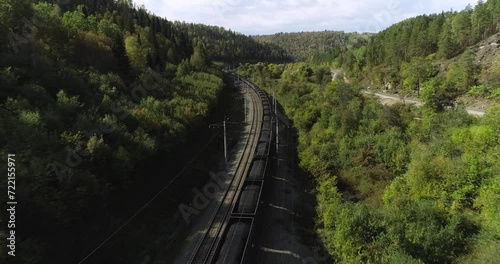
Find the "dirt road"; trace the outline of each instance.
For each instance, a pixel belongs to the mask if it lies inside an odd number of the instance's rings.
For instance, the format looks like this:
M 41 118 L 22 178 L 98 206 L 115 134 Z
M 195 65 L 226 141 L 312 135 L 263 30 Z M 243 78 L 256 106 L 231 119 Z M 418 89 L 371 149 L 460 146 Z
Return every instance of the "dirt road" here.
M 414 105 L 418 107 L 423 106 L 423 103 L 417 99 L 411 98 L 406 98 L 396 95 L 379 92 L 376 92 L 364 90 L 363 93 L 368 94 L 374 95 L 380 98 L 380 102 L 383 104 L 387 105 L 391 105 L 397 103 L 401 103 L 410 104 Z M 469 114 L 477 116 L 482 116 L 485 114 L 486 110 L 476 109 L 466 107 L 465 109 Z

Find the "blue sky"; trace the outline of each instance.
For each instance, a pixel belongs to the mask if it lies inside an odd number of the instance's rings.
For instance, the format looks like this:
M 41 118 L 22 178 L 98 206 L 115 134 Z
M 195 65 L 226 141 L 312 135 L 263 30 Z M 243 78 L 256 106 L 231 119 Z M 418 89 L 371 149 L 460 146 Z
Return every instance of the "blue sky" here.
M 133 0 L 138 5 L 143 5 L 151 12 L 167 19 L 221 26 L 247 35 L 270 34 L 281 32 L 317 31 L 330 30 L 342 30 L 348 32 L 356 31 L 361 32 L 377 32 L 399 21 L 422 14 L 440 13 L 441 11 L 462 10 L 470 3 L 473 7 L 479 1 L 461 0 L 415 0 L 411 1 L 397 0 L 286 0 L 277 1 L 266 0 Z

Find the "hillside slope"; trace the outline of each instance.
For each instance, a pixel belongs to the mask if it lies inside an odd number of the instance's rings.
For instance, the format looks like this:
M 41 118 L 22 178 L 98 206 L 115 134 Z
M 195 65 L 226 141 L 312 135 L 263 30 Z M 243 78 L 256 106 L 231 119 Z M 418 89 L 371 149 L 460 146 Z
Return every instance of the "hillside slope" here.
M 151 14 L 142 7 L 138 8 L 129 0 L 78 0 L 70 1 L 2 0 L 0 6 L 0 153 L 7 160 L 7 154 L 15 154 L 17 181 L 16 199 L 21 205 L 16 212 L 19 229 L 17 236 L 18 257 L 4 261 L 8 247 L 0 247 L 0 263 L 77 263 L 116 230 L 145 202 L 158 187 L 171 180 L 175 171 L 192 149 L 190 135 L 207 127 L 207 118 L 219 104 L 225 84 L 223 73 L 211 64 L 211 59 L 232 60 L 266 60 L 281 59 L 282 53 L 273 47 L 258 43 L 249 37 L 220 28 L 172 22 Z M 142 229 L 129 234 L 127 240 L 134 241 L 118 248 L 132 255 L 142 249 L 137 246 Z M 6 225 L 9 215 L 1 213 L 0 237 L 5 238 L 9 232 Z M 126 255 L 110 251 L 111 260 L 98 262 L 115 262 Z M 7 177 L 1 177 L 0 188 L 7 190 Z M 6 206 L 7 195 L 1 195 L 0 202 Z
M 323 82 L 317 77 L 324 73 L 322 67 L 313 67 L 305 63 L 289 63 L 284 67 L 273 65 L 242 65 L 238 70 L 275 95 L 292 121 L 299 134 L 297 147 L 301 166 L 316 179 L 317 216 L 316 220 L 317 230 L 330 256 L 338 263 L 495 263 L 500 249 L 500 163 L 498 157 L 500 146 L 499 122 L 500 106 L 493 107 L 480 118 L 473 117 L 460 107 L 442 111 L 428 107 L 413 107 L 405 104 L 383 105 L 370 96 L 364 96 L 358 86 L 340 81 Z M 276 68 L 281 69 L 281 79 L 272 78 Z
M 286 53 L 297 61 L 302 61 L 311 59 L 315 55 L 327 52 L 334 52 L 334 59 L 340 52 L 352 47 L 355 49 L 367 43 L 367 39 L 372 34 L 348 33 L 340 31 L 323 31 L 321 32 L 308 32 L 286 33 L 280 33 L 269 35 L 253 36 L 254 39 L 261 43 L 265 43 L 278 46 L 284 49 Z
M 500 63 L 498 55 L 498 47 L 500 24 L 498 17 L 500 10 L 500 0 L 489 0 L 485 2 L 481 1 L 474 7 L 469 6 L 460 12 L 452 11 L 428 15 L 423 15 L 408 19 L 394 25 L 371 37 L 366 45 L 357 49 L 349 49 L 337 57 L 332 64 L 342 67 L 350 79 L 363 83 L 370 86 L 419 97 L 423 96 L 424 101 L 428 101 L 432 107 L 439 109 L 452 105 L 457 98 L 465 96 L 472 96 L 491 99 L 500 99 Z

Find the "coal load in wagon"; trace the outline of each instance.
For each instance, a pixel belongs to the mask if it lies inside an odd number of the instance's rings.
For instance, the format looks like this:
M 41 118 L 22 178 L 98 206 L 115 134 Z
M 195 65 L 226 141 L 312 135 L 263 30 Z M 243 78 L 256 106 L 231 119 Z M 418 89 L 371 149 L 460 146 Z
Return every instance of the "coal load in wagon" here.
M 250 230 L 250 226 L 248 223 L 240 222 L 236 222 L 229 227 L 226 237 L 218 256 L 216 263 L 219 264 L 234 264 L 241 263 L 246 242 Z
M 260 186 L 258 185 L 247 185 L 243 190 L 241 195 L 240 198 L 237 209 L 237 213 L 246 214 L 254 214 L 256 209 L 260 191 Z
M 271 129 L 271 125 L 270 122 L 264 122 L 262 128 L 262 130 L 269 130 Z
M 255 154 L 256 157 L 262 157 L 267 155 L 267 152 L 268 144 L 265 142 L 257 144 L 257 148 Z
M 263 130 L 262 129 L 261 134 L 259 141 L 264 142 L 266 142 L 270 140 L 270 131 L 268 130 Z
M 248 179 L 251 180 L 259 180 L 264 178 L 264 173 L 266 162 L 263 160 L 257 160 L 253 162 L 252 165 L 251 169 L 248 175 Z

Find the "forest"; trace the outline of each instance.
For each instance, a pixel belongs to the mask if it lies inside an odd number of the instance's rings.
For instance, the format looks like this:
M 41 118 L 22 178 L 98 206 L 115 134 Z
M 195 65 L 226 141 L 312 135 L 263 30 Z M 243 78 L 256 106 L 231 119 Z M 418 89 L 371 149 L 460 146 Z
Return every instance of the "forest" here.
M 277 33 L 272 35 L 261 35 L 253 36 L 251 37 L 260 43 L 264 43 L 280 47 L 284 50 L 290 59 L 297 61 L 301 61 L 310 60 L 315 63 L 324 63 L 332 61 L 336 58 L 343 52 L 349 49 L 353 49 L 354 50 L 366 45 L 369 38 L 372 34 L 368 33 L 358 33 L 356 32 L 348 33 L 341 31 L 328 31 L 326 30 L 322 32 Z
M 0 154 L 5 157 L 13 152 L 17 158 L 17 198 L 22 205 L 17 212 L 19 231 L 17 241 L 24 252 L 15 260 L 21 263 L 71 263 L 102 241 L 96 241 L 118 227 L 130 210 L 126 206 L 118 206 L 121 202 L 134 199 L 129 196 L 142 186 L 154 186 L 155 160 L 170 160 L 171 169 L 175 170 L 189 135 L 206 125 L 205 119 L 219 102 L 222 91 L 227 88 L 223 73 L 213 60 L 223 60 L 228 62 L 249 59 L 268 61 L 285 61 L 284 53 L 279 48 L 254 42 L 251 38 L 222 28 L 169 21 L 151 14 L 143 7 L 137 7 L 130 0 L 118 1 L 93 1 L 87 0 L 61 1 L 0 0 Z M 1 231 L 3 235 L 8 215 L 1 213 Z M 0 188 L 7 191 L 7 177 L 1 177 Z M 163 181 L 170 179 L 175 171 L 163 176 Z M 6 247 L 2 246 L 0 255 L 6 258 Z M 7 197 L 2 194 L 0 201 L 5 206 Z
M 498 101 L 500 97 L 500 53 L 497 48 L 500 43 L 500 20 L 498 15 L 500 11 L 500 1 L 496 0 L 479 1 L 475 7 L 469 5 L 463 11 L 448 11 L 437 14 L 423 15 L 407 19 L 371 36 L 368 40 L 366 45 L 344 49 L 335 59 L 319 62 L 334 67 L 343 69 L 350 80 L 363 83 L 368 86 L 389 90 L 396 93 L 419 96 L 425 91 L 435 97 L 439 107 L 450 106 L 459 96 L 468 95 L 473 97 L 490 98 Z M 331 58 L 333 50 L 317 56 Z
M 304 63 L 281 65 L 260 63 L 241 65 L 238 72 L 252 79 L 271 94 L 275 94 L 298 131 L 300 166 L 312 175 L 317 187 L 316 191 L 317 203 L 316 229 L 331 256 L 337 263 L 495 263 L 500 249 L 500 135 L 496 132 L 500 127 L 500 106 L 492 107 L 483 118 L 472 117 L 461 107 L 446 111 L 439 111 L 428 103 L 421 109 L 405 105 L 382 106 L 376 99 L 362 95 L 360 84 L 347 84 L 341 80 L 331 81 L 331 76 L 325 73 L 325 68 Z
M 16 153 L 17 198 L 22 205 L 17 212 L 20 229 L 18 243 L 25 253 L 15 260 L 19 263 L 73 263 L 93 249 L 112 230 L 116 230 L 130 214 L 133 190 L 157 186 L 158 177 L 167 182 L 173 173 L 155 174 L 159 161 L 170 160 L 160 168 L 176 168 L 192 142 L 190 137 L 207 125 L 207 119 L 224 100 L 228 87 L 221 65 L 239 63 L 238 72 L 276 96 L 298 131 L 300 166 L 310 174 L 317 187 L 316 230 L 333 259 L 340 263 L 496 263 L 500 249 L 500 107 L 494 105 L 483 118 L 471 117 L 456 100 L 463 95 L 500 101 L 500 49 L 483 56 L 480 52 L 500 44 L 500 0 L 479 1 L 475 7 L 406 19 L 376 34 L 333 32 L 280 33 L 268 36 L 248 36 L 220 27 L 167 20 L 152 14 L 143 6 L 137 6 L 130 0 L 0 0 L 0 156 Z M 421 109 L 402 105 L 384 106 L 361 91 L 369 86 L 401 94 L 418 96 L 425 104 Z M 347 80 L 331 80 L 331 68 L 342 69 Z M 4 237 L 8 214 L 1 213 L 0 236 Z M 135 254 L 129 245 L 119 249 L 126 251 L 120 258 Z M 7 190 L 7 177 L 1 177 L 0 189 Z M 0 201 L 5 207 L 8 198 L 1 194 Z M 1 246 L 0 255 L 5 256 L 6 247 Z
M 500 245 L 500 138 L 498 133 L 500 106 L 491 106 L 483 118 L 471 117 L 456 100 L 462 96 L 498 101 L 500 92 L 500 54 L 496 48 L 498 41 L 500 1 L 490 0 L 458 12 L 453 11 L 407 19 L 369 37 L 367 44 L 357 47 L 332 49 L 302 63 L 280 65 L 264 63 L 241 65 L 238 70 L 275 95 L 298 130 L 300 166 L 310 173 L 316 183 L 316 229 L 332 258 L 339 263 L 496 263 Z M 385 106 L 360 92 L 368 87 L 418 97 L 425 103 L 424 107 L 416 108 L 400 104 Z M 346 77 L 331 81 L 330 68 L 340 68 Z M 481 52 L 489 47 L 491 53 Z

